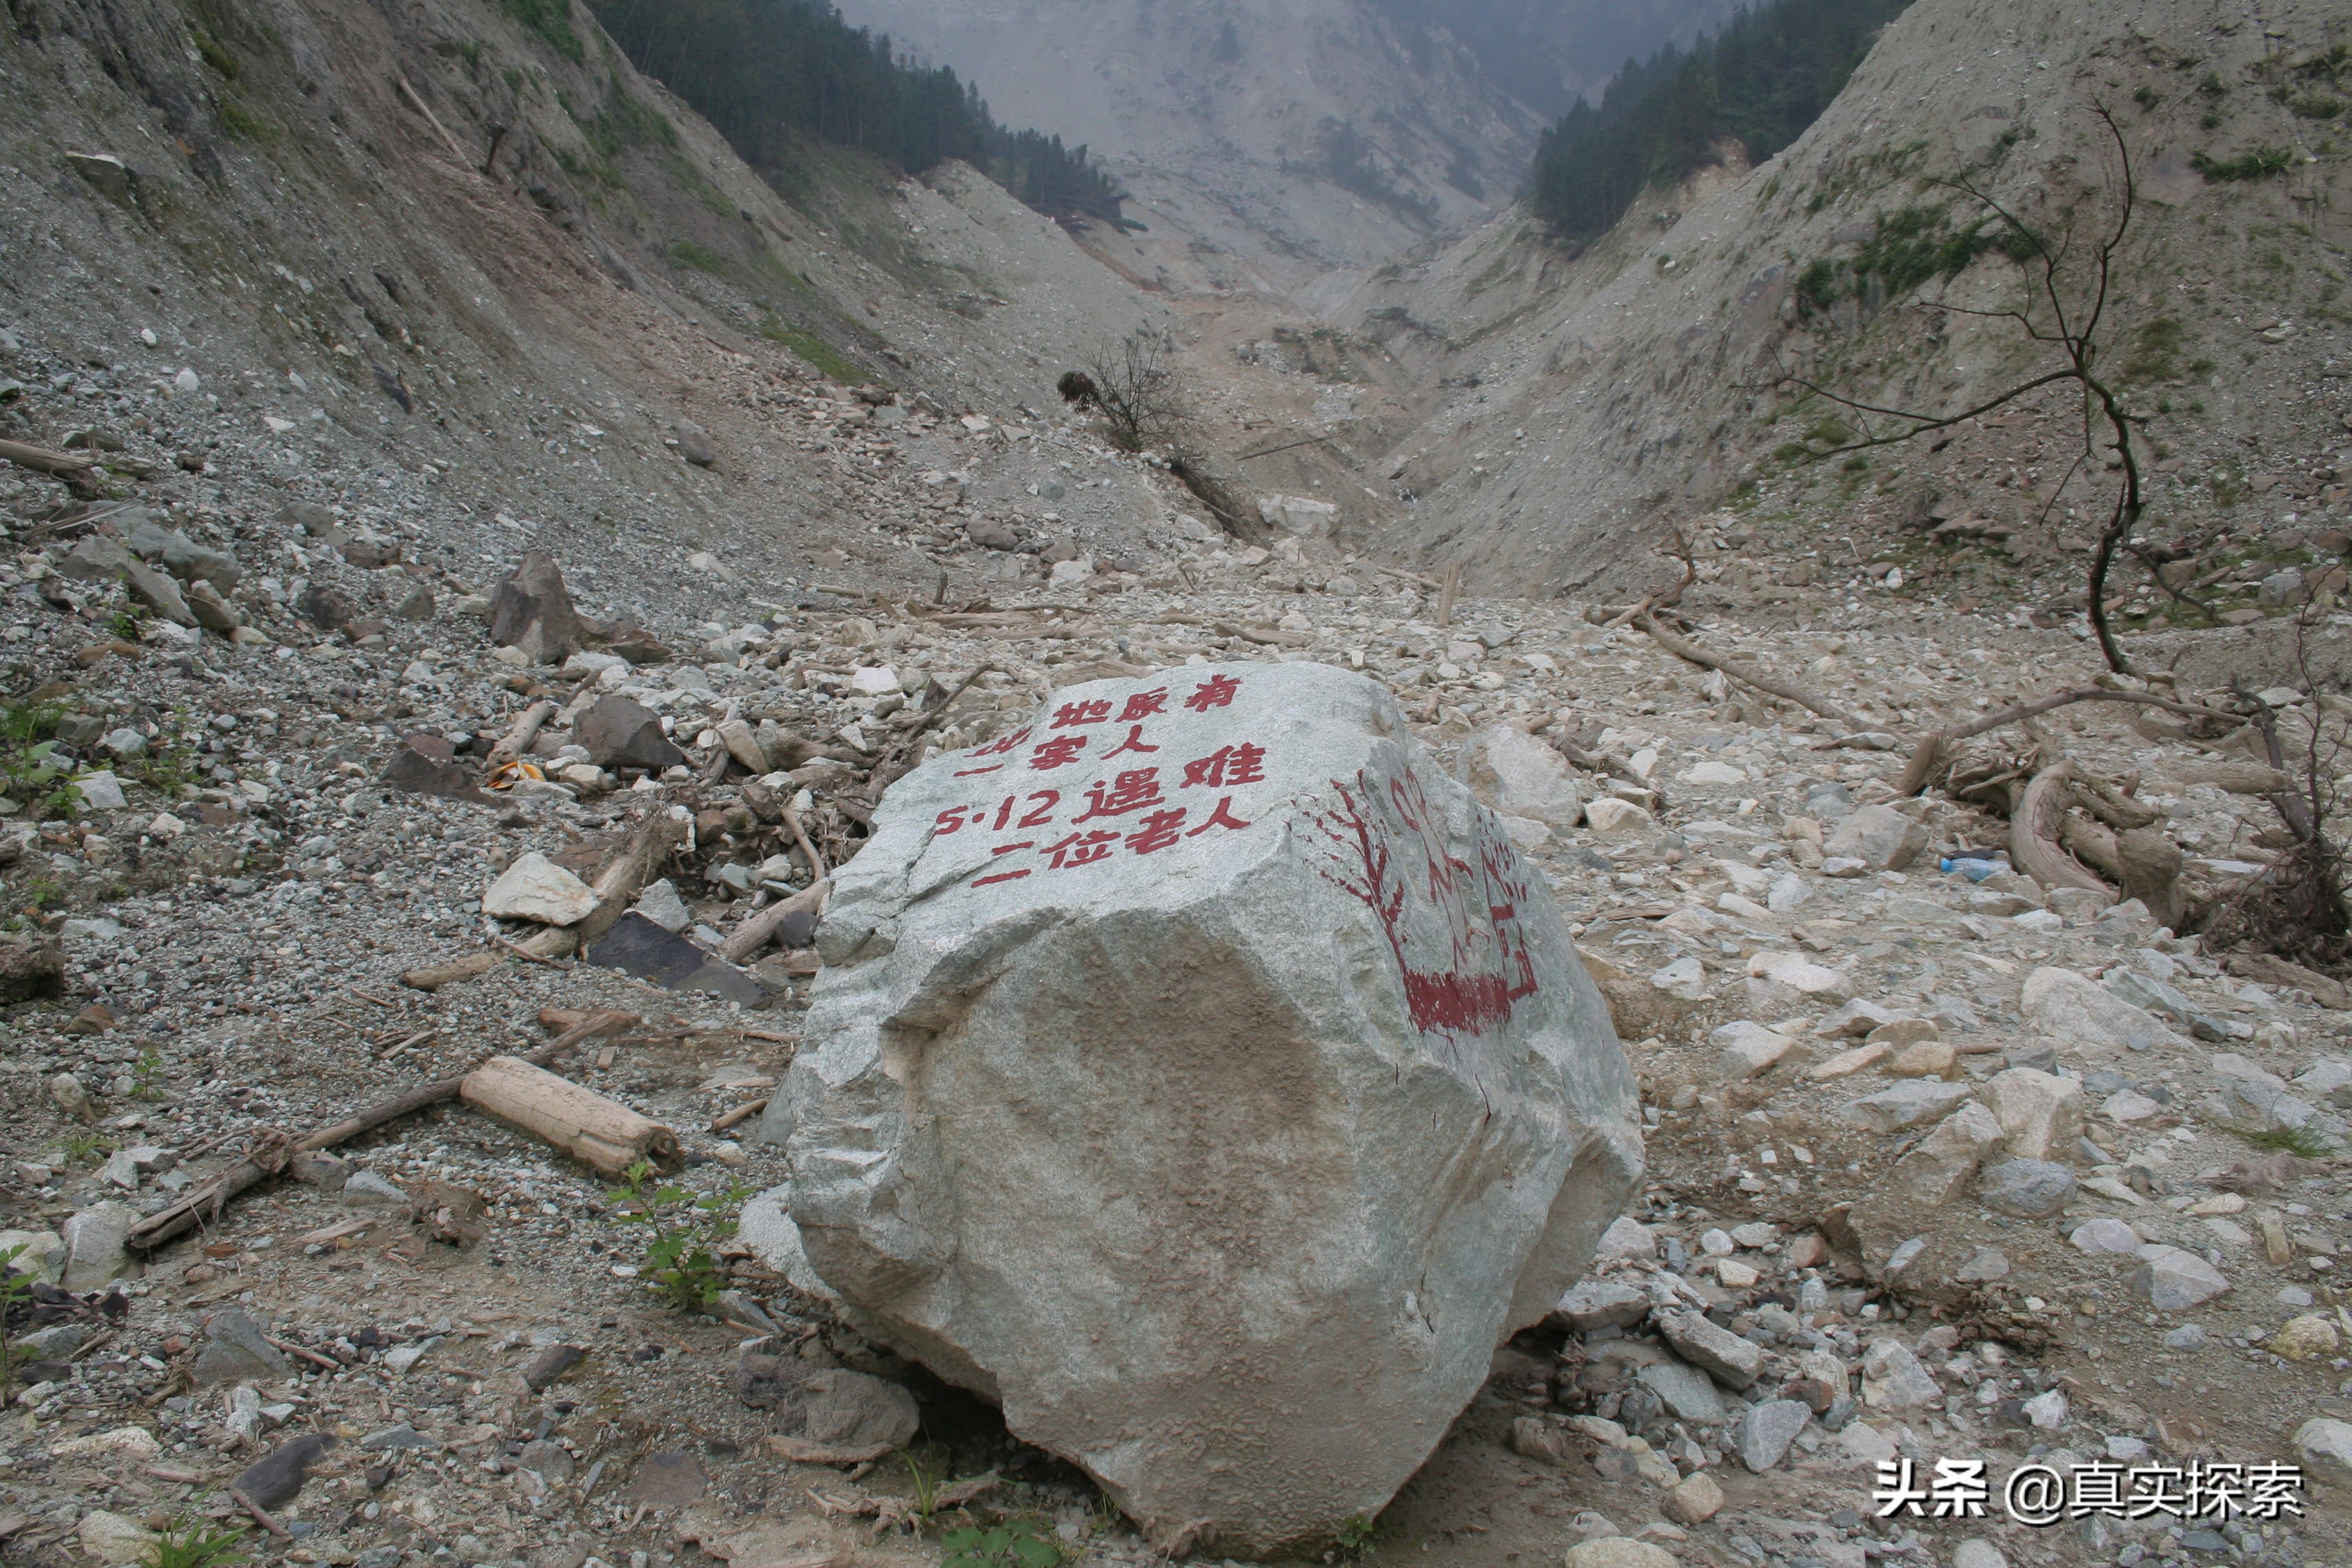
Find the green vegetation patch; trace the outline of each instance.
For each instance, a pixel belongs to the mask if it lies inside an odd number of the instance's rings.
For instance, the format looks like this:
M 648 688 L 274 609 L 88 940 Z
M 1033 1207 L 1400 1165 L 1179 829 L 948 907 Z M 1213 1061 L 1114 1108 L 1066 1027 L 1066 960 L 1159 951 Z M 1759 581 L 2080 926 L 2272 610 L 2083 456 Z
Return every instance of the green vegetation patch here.
M 584 48 L 579 37 L 572 26 L 570 0 L 499 0 L 500 8 L 505 14 L 574 63 L 584 60 Z
M 1801 310 L 1823 312 L 1843 299 L 1901 300 L 1933 280 L 1956 278 L 1979 258 L 1995 252 L 2021 258 L 2033 253 L 2033 238 L 1999 217 L 1988 216 L 1962 226 L 1952 224 L 1948 205 L 1906 207 L 1879 214 L 1874 234 L 1849 258 L 1816 258 L 1801 272 L 1795 288 Z
M 1670 45 L 1646 60 L 1629 61 L 1604 89 L 1598 107 L 1580 99 L 1540 140 L 1532 178 L 1533 210 L 1563 239 L 1589 242 L 1612 227 L 1647 188 L 1671 185 L 1719 160 L 1724 143 L 1738 142 L 1752 163 L 1761 163 L 1796 140 L 1838 94 L 1885 26 L 1905 9 L 1908 0 L 1773 0 L 1737 15 L 1715 37 L 1703 37 L 1685 52 Z
M 2294 155 L 2290 149 L 2273 146 L 2257 146 L 2233 159 L 2217 160 L 2201 152 L 2192 154 L 2191 165 L 2210 183 L 2252 181 L 2283 173 L 2294 163 Z
M 758 329 L 761 336 L 787 347 L 828 378 L 845 385 L 856 385 L 866 379 L 864 372 L 824 340 L 771 313 L 763 318 Z

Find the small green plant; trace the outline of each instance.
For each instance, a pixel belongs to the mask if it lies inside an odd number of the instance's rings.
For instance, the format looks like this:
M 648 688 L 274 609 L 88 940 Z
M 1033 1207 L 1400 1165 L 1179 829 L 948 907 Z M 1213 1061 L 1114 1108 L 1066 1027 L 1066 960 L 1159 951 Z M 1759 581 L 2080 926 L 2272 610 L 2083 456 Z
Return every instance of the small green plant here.
M 1377 1535 L 1379 1522 L 1374 1518 L 1357 1514 L 1343 1523 L 1337 1534 L 1335 1543 L 1340 1555 L 1351 1559 L 1360 1556 L 1370 1546 Z
M 2191 156 L 2191 165 L 2210 183 L 2236 182 L 2257 180 L 2284 172 L 2295 161 L 2292 151 L 2284 147 L 2262 146 L 2251 150 L 2233 159 L 2217 160 L 2200 151 Z
M 101 1157 L 112 1153 L 114 1146 L 110 1141 L 93 1131 L 77 1131 L 68 1134 L 61 1144 L 70 1162 L 94 1163 Z
M 36 821 L 54 812 L 70 816 L 79 808 L 81 793 L 68 778 L 68 763 L 58 755 L 55 735 L 64 711 L 54 704 L 24 704 L 0 708 L 0 793 L 29 807 Z
M 138 778 L 150 787 L 166 795 L 173 794 L 195 781 L 197 754 L 194 749 L 184 747 L 152 752 L 141 761 L 136 770 Z
M 248 1554 L 240 1549 L 247 1533 L 243 1528 L 204 1522 L 190 1525 L 175 1519 L 167 1524 L 156 1541 L 148 1547 L 144 1561 L 148 1568 L 227 1568 L 251 1561 Z
M 703 1195 L 672 1184 L 646 1186 L 656 1173 L 648 1162 L 639 1161 L 624 1173 L 624 1184 L 607 1193 L 617 1222 L 651 1226 L 654 1234 L 645 1254 L 644 1277 L 668 1306 L 681 1311 L 700 1311 L 712 1305 L 729 1283 L 729 1274 L 714 1250 L 715 1244 L 736 1234 L 736 1212 L 752 1190 L 740 1182 Z
M 689 239 L 677 239 L 667 248 L 671 259 L 677 266 L 716 275 L 726 271 L 727 264 L 725 259 L 705 247 Z
M 2315 1161 L 2327 1159 L 2336 1152 L 2332 1141 L 2309 1128 L 2284 1128 L 2255 1132 L 2242 1132 L 2240 1136 L 2257 1148 L 2295 1155 L 2300 1158 Z
M 943 1553 L 941 1568 L 1055 1568 L 1064 1560 L 1061 1546 L 1033 1520 L 1019 1517 L 995 1525 L 964 1527 L 946 1531 L 941 1540 Z
M 29 1273 L 17 1271 L 12 1265 L 26 1252 L 27 1245 L 19 1243 L 0 1251 L 0 1405 L 6 1404 L 13 1393 L 16 1355 L 12 1321 L 18 1307 L 30 1298 L 34 1277 Z
M 142 1049 L 134 1063 L 131 1076 L 134 1082 L 133 1097 L 142 1100 L 160 1098 L 164 1064 L 161 1052 L 155 1047 L 150 1046 Z
M 2144 85 L 2135 90 L 2133 98 L 2144 110 L 2153 110 L 2161 100 L 2160 96 L 2152 89 Z
M 938 1500 L 945 1475 L 945 1469 L 934 1470 L 927 1467 L 912 1451 L 901 1455 L 908 1469 L 911 1510 L 910 1516 L 918 1533 L 928 1530 L 937 1511 Z
M 772 313 L 766 316 L 757 329 L 761 336 L 787 347 L 823 374 L 838 382 L 852 384 L 866 380 L 866 374 L 821 337 L 791 324 Z

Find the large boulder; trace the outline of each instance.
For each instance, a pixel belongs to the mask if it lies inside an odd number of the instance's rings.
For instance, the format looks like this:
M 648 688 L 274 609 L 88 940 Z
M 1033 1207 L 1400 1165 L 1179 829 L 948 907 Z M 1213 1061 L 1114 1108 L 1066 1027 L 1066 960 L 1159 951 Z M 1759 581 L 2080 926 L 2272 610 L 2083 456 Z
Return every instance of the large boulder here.
M 1497 1342 L 1545 1317 L 1583 1269 L 1642 1169 L 1634 1079 L 1541 877 L 1523 863 L 1497 820 L 1433 763 L 1383 688 L 1353 674 L 1301 663 L 1196 667 L 1058 691 L 1035 721 L 982 748 L 937 757 L 891 786 L 864 852 L 836 874 L 804 1044 L 762 1128 L 791 1152 L 790 1212 L 808 1260 L 862 1329 L 1002 1405 L 1011 1431 L 1086 1468 L 1166 1551 L 1259 1555 L 1324 1545 L 1350 1518 L 1376 1516 L 1481 1386 Z
M 493 591 L 488 631 L 494 643 L 515 647 L 537 664 L 561 664 L 582 646 L 580 623 L 560 571 L 551 556 L 533 551 Z

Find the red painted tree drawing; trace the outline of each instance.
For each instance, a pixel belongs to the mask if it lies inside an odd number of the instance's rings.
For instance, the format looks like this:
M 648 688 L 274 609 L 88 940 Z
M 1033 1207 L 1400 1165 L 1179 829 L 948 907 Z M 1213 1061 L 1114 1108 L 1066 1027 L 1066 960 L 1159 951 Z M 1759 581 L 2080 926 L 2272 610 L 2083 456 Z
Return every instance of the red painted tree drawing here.
M 1517 914 L 1528 890 L 1508 842 L 1493 833 L 1483 813 L 1479 815 L 1476 866 L 1450 857 L 1428 826 L 1431 816 L 1416 779 L 1409 771 L 1390 782 L 1385 796 L 1367 773 L 1360 773 L 1354 788 L 1333 779 L 1337 804 L 1309 815 L 1308 821 L 1328 842 L 1331 866 L 1318 874 L 1370 908 L 1381 925 L 1402 979 L 1410 1016 L 1418 1029 L 1450 1037 L 1484 1034 L 1508 1018 L 1516 1002 L 1538 987 Z M 1410 885 L 1396 866 L 1399 835 L 1391 817 L 1403 823 L 1407 849 L 1421 852 L 1427 900 L 1447 927 L 1451 950 L 1446 968 L 1415 963 L 1409 913 Z M 1465 891 L 1475 892 L 1484 919 L 1474 919 Z

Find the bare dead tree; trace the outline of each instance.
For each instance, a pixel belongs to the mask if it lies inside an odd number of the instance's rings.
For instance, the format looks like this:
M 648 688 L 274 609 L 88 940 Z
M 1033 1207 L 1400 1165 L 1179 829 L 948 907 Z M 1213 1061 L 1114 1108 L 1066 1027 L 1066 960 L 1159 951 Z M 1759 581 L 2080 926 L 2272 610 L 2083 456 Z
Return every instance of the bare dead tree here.
M 1180 383 L 1165 338 L 1139 328 L 1117 342 L 1096 348 L 1080 369 L 1065 374 L 1056 388 L 1067 405 L 1099 416 L 1111 444 L 1126 452 L 1177 444 L 1189 419 Z
M 2120 253 L 2136 213 L 2137 184 L 2125 136 L 2105 105 L 2094 108 L 2111 138 L 2120 176 L 2115 220 L 2077 262 L 2072 234 L 2045 235 L 1966 175 L 1934 182 L 1978 204 L 1984 222 L 2000 225 L 1995 247 L 2010 257 L 2028 278 L 2028 297 L 2021 307 L 1978 310 L 1938 298 L 1925 308 L 2014 323 L 2029 341 L 2053 352 L 2055 364 L 1960 411 L 1941 414 L 1870 404 L 1790 372 L 1776 377 L 1776 388 L 1798 388 L 1860 416 L 1862 434 L 1814 454 L 1821 458 L 1912 442 L 1994 412 L 2043 388 L 2071 384 L 2080 395 L 2083 448 L 2043 509 L 2046 517 L 2074 476 L 2112 452 L 2122 471 L 2116 495 L 2087 573 L 2088 614 L 2105 659 L 2116 674 L 2133 674 L 2131 663 L 2116 641 L 2106 617 L 2105 584 L 2118 548 L 2132 547 L 2160 585 L 2172 592 L 2134 541 L 2143 509 L 2141 469 L 2134 444 L 2136 419 L 2100 367 L 2101 336 L 2117 285 Z

